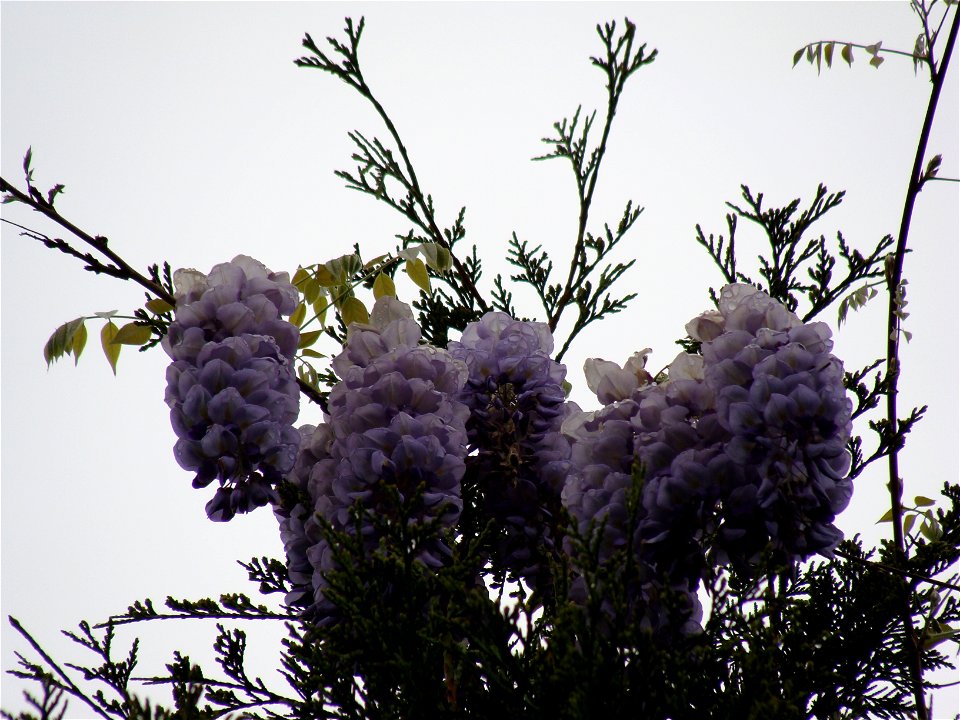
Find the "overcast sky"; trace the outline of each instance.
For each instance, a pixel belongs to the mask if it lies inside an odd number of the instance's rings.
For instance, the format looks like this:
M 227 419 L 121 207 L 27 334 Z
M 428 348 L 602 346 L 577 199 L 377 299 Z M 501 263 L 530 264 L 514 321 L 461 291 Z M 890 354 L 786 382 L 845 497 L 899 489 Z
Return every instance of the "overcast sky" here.
M 551 125 L 583 103 L 588 110 L 604 103 L 603 77 L 586 59 L 600 50 L 595 23 L 628 15 L 659 58 L 628 81 L 593 204 L 593 228 L 617 220 L 629 198 L 646 208 L 618 256 L 639 259 L 621 286 L 640 295 L 627 312 L 584 332 L 566 358 L 576 401 L 590 406 L 580 367 L 587 356 L 620 360 L 649 346 L 656 369 L 670 362 L 686 321 L 709 306 L 705 288 L 722 280 L 694 239 L 694 225 L 726 234 L 724 201 L 738 201 L 741 182 L 777 204 L 812 196 L 819 181 L 848 197 L 814 229 L 832 239 L 840 228 L 850 244 L 868 253 L 884 234 L 895 234 L 930 86 L 906 59 L 889 58 L 878 71 L 859 53 L 853 66 L 818 73 L 805 64 L 791 70 L 792 52 L 811 40 L 841 39 L 911 50 L 918 31 L 907 3 L 286 4 L 10 3 L 2 4 L 2 175 L 20 183 L 22 154 L 32 144 L 37 186 L 67 185 L 57 208 L 77 226 L 104 236 L 136 268 L 161 260 L 204 270 L 244 252 L 279 270 L 332 259 L 359 243 L 369 257 L 389 251 L 407 226 L 392 211 L 342 187 L 332 170 L 350 167 L 348 130 L 386 137 L 373 110 L 334 77 L 294 67 L 303 34 L 341 36 L 344 15 L 367 15 L 361 58 L 366 78 L 395 121 L 443 224 L 466 204 L 468 237 L 487 263 L 484 290 L 502 264 L 510 232 L 548 249 L 559 266 L 565 265 L 577 230 L 573 175 L 562 162 L 531 163 Z M 165 354 L 123 351 L 115 379 L 97 347 L 98 322 L 78 368 L 70 360 L 45 369 L 40 350 L 57 324 L 113 308 L 127 314 L 144 300 L 136 286 L 82 272 L 78 264 L 3 226 L 2 234 L 2 613 L 16 615 L 59 659 L 90 660 L 64 644 L 57 630 L 119 612 L 135 599 L 256 591 L 234 560 L 283 555 L 274 519 L 267 510 L 220 525 L 207 522 L 202 508 L 211 493 L 194 490 L 172 456 L 173 435 L 163 401 Z M 958 185 L 932 182 L 917 201 L 907 268 L 913 342 L 903 349 L 902 409 L 928 402 L 931 409 L 901 457 L 908 495 L 934 495 L 944 480 L 957 480 L 958 392 Z M 147 647 L 142 674 L 159 673 L 175 647 L 205 658 L 214 629 L 185 624 L 136 628 Z M 883 304 L 879 299 L 840 328 L 835 352 L 852 369 L 884 354 Z M 890 527 L 874 525 L 888 502 L 880 467 L 860 477 L 842 529 L 875 540 Z M 953 65 L 929 149 L 944 156 L 941 176 L 958 177 L 958 85 Z M 276 665 L 270 632 L 261 633 L 252 652 L 261 673 Z M 51 234 L 59 232 L 21 207 L 3 206 L 3 216 Z M 3 624 L 3 669 L 27 646 Z M 16 710 L 23 684 L 4 676 L 1 705 Z M 960 711 L 954 690 L 938 698 L 937 718 Z M 742 224 L 739 242 L 760 251 L 760 234 Z M 519 291 L 521 308 L 535 314 L 533 298 Z M 415 297 L 412 285 L 398 281 L 401 298 Z

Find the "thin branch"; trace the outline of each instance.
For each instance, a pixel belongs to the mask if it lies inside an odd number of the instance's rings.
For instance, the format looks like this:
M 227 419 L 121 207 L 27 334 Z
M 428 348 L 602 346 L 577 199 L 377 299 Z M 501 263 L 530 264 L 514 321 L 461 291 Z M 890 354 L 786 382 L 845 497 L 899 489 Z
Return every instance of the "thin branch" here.
M 960 25 L 960 12 L 955 11 L 941 64 L 935 76 L 908 185 L 896 249 L 887 268 L 888 308 L 886 366 L 887 388 L 887 419 L 891 427 L 896 427 L 897 411 L 898 379 L 901 371 L 899 357 L 901 285 L 910 224 L 916 199 L 919 193 L 925 155 L 941 91 L 943 86 Z M 903 513 L 902 499 L 903 482 L 899 474 L 898 448 L 895 443 L 888 457 L 890 495 L 895 546 L 899 558 L 905 562 L 906 555 L 902 521 Z M 923 695 L 922 674 L 918 642 L 913 624 L 909 599 L 905 598 L 902 614 L 907 645 L 913 666 L 911 672 L 919 720 L 925 720 L 929 717 Z
M 84 694 L 73 682 L 67 674 L 42 648 L 38 643 L 14 616 L 8 616 L 9 623 L 20 633 L 47 664 L 52 669 L 61 677 L 66 684 L 65 687 L 71 694 L 85 702 L 89 706 L 99 715 L 107 720 L 114 720 L 103 709 Z
M 0 176 L 0 192 L 5 192 L 44 215 L 96 250 L 112 261 L 122 274 L 107 273 L 123 279 L 132 280 L 171 305 L 177 304 L 172 295 L 159 285 L 136 271 L 118 255 L 109 249 L 107 237 L 100 236 L 92 236 L 79 228 L 61 215 L 50 203 L 44 201 L 40 195 L 26 195 Z M 75 251 L 71 253 L 83 260 L 84 256 Z

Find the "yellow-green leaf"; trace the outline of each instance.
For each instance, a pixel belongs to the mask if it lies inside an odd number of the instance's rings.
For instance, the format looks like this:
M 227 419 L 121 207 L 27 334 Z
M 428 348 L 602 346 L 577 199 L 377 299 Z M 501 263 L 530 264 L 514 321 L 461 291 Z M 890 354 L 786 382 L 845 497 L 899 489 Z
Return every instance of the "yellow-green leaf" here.
M 327 298 L 321 295 L 312 305 L 313 309 L 316 316 L 322 325 L 325 325 L 325 320 L 328 308 L 329 308 L 329 303 Z
M 145 344 L 151 338 L 151 330 L 149 326 L 145 325 L 138 325 L 134 322 L 130 322 L 121 327 L 117 332 L 112 340 L 113 344 L 122 344 L 139 346 Z
M 306 306 L 303 302 L 299 303 L 294 311 L 289 318 L 289 322 L 297 327 L 301 326 L 306 315 Z
M 323 292 L 323 288 L 319 282 L 312 278 L 309 278 L 303 286 L 303 293 L 304 299 L 307 304 L 313 304 Z
M 301 333 L 298 345 L 299 350 L 300 349 L 306 348 L 315 343 L 322 333 L 321 329 L 316 331 L 310 331 Z
M 423 243 L 419 248 L 426 259 L 427 266 L 440 273 L 448 271 L 452 266 L 452 258 L 450 252 L 445 248 L 437 243 Z
M 834 43 L 830 42 L 824 46 L 824 58 L 828 67 L 828 68 L 832 67 L 832 62 L 834 47 Z
M 794 68 L 803 56 L 805 48 L 801 48 L 794 54 L 793 61 Z
M 848 66 L 852 66 L 853 59 L 852 46 L 851 44 L 845 44 L 841 51 L 841 55 L 842 59 L 848 63 Z
M 396 297 L 396 291 L 393 279 L 383 273 L 379 273 L 374 282 L 373 287 L 373 293 L 375 298 L 378 299 L 384 296 L 389 296 Z
M 81 317 L 70 321 L 59 326 L 53 333 L 48 340 L 43 349 L 43 355 L 48 367 L 53 362 L 72 350 L 74 337 L 79 328 L 83 326 L 84 319 Z
M 71 351 L 75 358 L 75 365 L 78 364 L 79 358 L 87 342 L 88 334 L 84 323 L 82 321 L 74 335 L 71 347 Z
M 366 262 L 363 266 L 363 270 L 369 270 L 375 267 L 380 263 L 385 260 L 388 256 L 387 254 L 383 254 L 372 259 Z
M 314 350 L 308 348 L 304 348 L 301 352 L 302 355 L 306 357 L 316 358 L 321 359 L 327 356 Z
M 101 344 L 105 355 L 115 375 L 116 375 L 117 362 L 122 346 L 113 342 L 118 330 L 117 326 L 111 321 L 108 321 L 101 331 Z
M 294 274 L 291 283 L 302 291 L 302 286 L 311 276 L 301 265 Z
M 893 514 L 893 509 L 889 509 L 877 522 L 877 524 L 885 522 L 892 522 Z
M 173 305 L 162 299 L 158 298 L 153 298 L 146 302 L 146 308 L 155 314 L 159 315 L 173 311 L 175 309 Z
M 321 266 L 316 269 L 315 280 L 320 285 L 326 287 L 335 287 L 340 281 L 333 272 L 325 266 Z
M 426 265 L 418 258 L 412 260 L 408 260 L 405 266 L 405 270 L 413 282 L 425 292 L 430 293 L 431 287 Z
M 904 525 L 903 529 L 904 535 L 909 535 L 918 516 L 914 514 L 909 514 L 904 520 Z
M 352 297 L 346 299 L 341 306 L 341 315 L 344 325 L 348 327 L 353 323 L 365 323 L 369 322 L 369 314 L 365 306 L 359 299 Z
M 923 496 L 915 496 L 914 501 L 916 506 L 921 507 L 926 507 L 935 505 L 935 501 L 927 497 Z

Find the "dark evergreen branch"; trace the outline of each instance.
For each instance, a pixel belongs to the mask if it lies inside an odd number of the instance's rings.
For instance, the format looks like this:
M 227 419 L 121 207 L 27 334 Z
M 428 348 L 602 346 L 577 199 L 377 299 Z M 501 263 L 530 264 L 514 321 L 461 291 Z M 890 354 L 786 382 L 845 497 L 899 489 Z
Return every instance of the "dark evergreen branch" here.
M 737 223 L 737 215 L 728 212 L 726 216 L 729 240 L 725 249 L 724 246 L 725 240 L 722 235 L 718 235 L 716 241 L 711 233 L 707 239 L 699 223 L 695 227 L 697 236 L 696 241 L 706 249 L 722 273 L 727 284 L 734 283 L 741 281 L 750 284 L 754 283 L 737 271 L 736 265 L 735 238 Z
M 591 62 L 605 72 L 607 80 L 607 108 L 600 140 L 591 150 L 589 141 L 590 133 L 596 118 L 595 112 L 581 119 L 582 108 L 578 108 L 572 117 L 553 124 L 556 136 L 543 138 L 543 142 L 552 147 L 552 152 L 533 159 L 567 158 L 570 162 L 575 176 L 579 205 L 578 230 L 567 277 L 562 285 L 548 285 L 549 268 L 542 263 L 513 263 L 525 271 L 517 278 L 534 286 L 547 313 L 547 322 L 551 331 L 555 331 L 566 308 L 576 301 L 580 310 L 578 321 L 563 347 L 568 347 L 571 339 L 596 317 L 584 314 L 585 307 L 579 303 L 580 287 L 589 273 L 632 226 L 640 212 L 629 203 L 614 235 L 605 225 L 605 240 L 590 236 L 587 230 L 590 208 L 611 128 L 626 80 L 638 69 L 656 59 L 657 51 L 646 54 L 646 44 L 642 45 L 634 51 L 635 25 L 626 19 L 624 32 L 616 36 L 616 24 L 612 22 L 596 28 L 606 51 L 603 57 L 591 57 Z M 513 253 L 518 261 L 524 259 L 517 254 L 520 246 L 513 244 Z M 592 261 L 588 260 L 587 250 L 596 253 Z
M 45 199 L 29 182 L 30 176 L 28 171 L 28 195 L 22 192 L 0 176 L 0 192 L 8 193 L 10 197 L 29 206 L 47 217 L 103 255 L 114 264 L 113 268 L 95 260 L 87 260 L 88 256 L 72 248 L 63 240 L 42 240 L 43 236 L 37 233 L 39 239 L 50 247 L 66 252 L 87 263 L 86 269 L 96 272 L 102 272 L 126 280 L 131 280 L 139 284 L 157 297 L 173 305 L 177 304 L 171 294 L 164 288 L 136 271 L 108 247 L 108 239 L 102 236 L 92 236 L 79 228 L 62 216 L 54 207 L 52 200 Z M 29 150 L 24 165 L 29 168 Z
M 450 243 L 437 224 L 431 199 L 422 190 L 407 150 L 394 123 L 363 78 L 358 57 L 358 48 L 364 25 L 363 17 L 355 27 L 351 18 L 345 18 L 348 45 L 330 37 L 326 38 L 336 56 L 343 59 L 337 62 L 321 50 L 309 34 L 305 35 L 302 45 L 314 55 L 294 60 L 297 66 L 319 69 L 331 73 L 352 87 L 371 103 L 387 128 L 396 145 L 403 164 L 402 171 L 390 152 L 377 141 L 368 146 L 362 136 L 351 134 L 352 139 L 361 147 L 361 157 L 374 163 L 361 174 L 359 188 L 368 193 L 363 176 L 376 167 L 374 178 L 379 172 L 399 180 L 408 191 L 407 210 L 402 210 L 403 204 L 398 201 L 389 203 L 413 221 L 411 211 L 418 207 L 416 223 L 427 231 L 431 239 L 447 249 L 452 250 Z M 487 305 L 458 257 L 451 252 L 454 269 L 476 304 L 484 313 L 487 309 Z M 386 200 L 385 191 L 378 199 Z M 376 165 L 377 161 L 387 164 Z
M 137 601 L 128 607 L 126 612 L 112 617 L 107 621 L 96 626 L 101 627 L 116 626 L 144 621 L 181 619 L 222 619 L 245 620 L 279 620 L 288 621 L 296 616 L 290 613 L 278 613 L 272 611 L 264 605 L 256 605 L 246 595 L 234 593 L 220 595 L 219 603 L 209 598 L 204 598 L 196 601 L 180 600 L 170 597 L 166 599 L 165 606 L 174 612 L 169 613 L 157 612 L 151 600 Z
M 30 706 L 38 711 L 39 715 L 35 716 L 23 711 L 17 716 L 0 709 L 0 717 L 4 720 L 62 720 L 65 716 L 68 705 L 67 699 L 63 697 L 65 690 L 50 674 L 42 674 L 38 677 L 32 676 L 40 683 L 42 695 L 40 700 L 25 690 L 23 694 L 26 701 Z
M 47 665 L 63 682 L 61 687 L 74 697 L 79 699 L 89 706 L 95 713 L 106 720 L 113 720 L 109 714 L 95 702 L 80 690 L 65 671 L 45 652 L 39 644 L 23 627 L 16 618 L 8 615 L 8 620 L 13 628 L 22 636 L 23 636 L 34 650 L 43 660 Z
M 865 560 L 842 550 L 837 550 L 836 554 L 845 559 L 869 567 L 875 568 L 896 576 L 926 583 L 945 589 L 960 592 L 960 585 L 950 583 L 907 569 L 899 568 L 877 561 Z

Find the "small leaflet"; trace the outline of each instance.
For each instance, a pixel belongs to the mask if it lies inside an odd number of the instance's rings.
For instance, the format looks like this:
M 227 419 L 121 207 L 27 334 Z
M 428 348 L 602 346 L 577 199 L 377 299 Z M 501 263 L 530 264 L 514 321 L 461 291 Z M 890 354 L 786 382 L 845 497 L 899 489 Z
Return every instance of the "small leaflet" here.
M 117 326 L 111 321 L 108 321 L 101 330 L 101 346 L 115 376 L 117 371 L 117 362 L 122 346 L 113 342 L 118 330 Z
M 349 328 L 352 323 L 360 323 L 364 324 L 369 322 L 369 314 L 363 303 L 358 299 L 354 297 L 349 297 L 341 304 L 341 315 L 344 325 Z
M 302 349 L 307 348 L 315 343 L 322 333 L 322 330 L 318 330 L 314 331 L 310 331 L 301 333 L 298 345 L 298 349 Z
M 396 297 L 396 291 L 394 282 L 389 276 L 383 273 L 379 273 L 373 284 L 373 294 L 376 300 L 384 296 L 391 296 Z
M 145 307 L 156 315 L 161 315 L 173 311 L 175 308 L 171 304 L 160 298 L 153 298 L 146 302 Z
M 141 346 L 149 341 L 152 333 L 151 328 L 147 325 L 139 325 L 134 322 L 130 322 L 121 327 L 115 334 L 111 341 L 114 344 L 121 344 Z
M 431 287 L 426 265 L 417 257 L 412 260 L 407 260 L 405 267 L 406 272 L 413 282 L 425 292 L 430 293 Z
M 80 356 L 87 342 L 88 334 L 85 324 L 82 321 L 73 338 L 71 349 L 75 359 L 75 366 L 78 364 Z
M 841 51 L 841 56 L 843 60 L 847 62 L 848 66 L 852 66 L 853 61 L 852 44 L 845 44 Z
M 302 302 L 297 305 L 297 306 L 293 313 L 289 316 L 289 322 L 299 328 L 302 324 L 306 315 L 306 305 Z
M 43 349 L 43 355 L 48 367 L 54 361 L 73 350 L 73 343 L 76 334 L 83 325 L 84 321 L 82 317 L 70 321 L 59 326 L 53 333 L 48 340 Z

